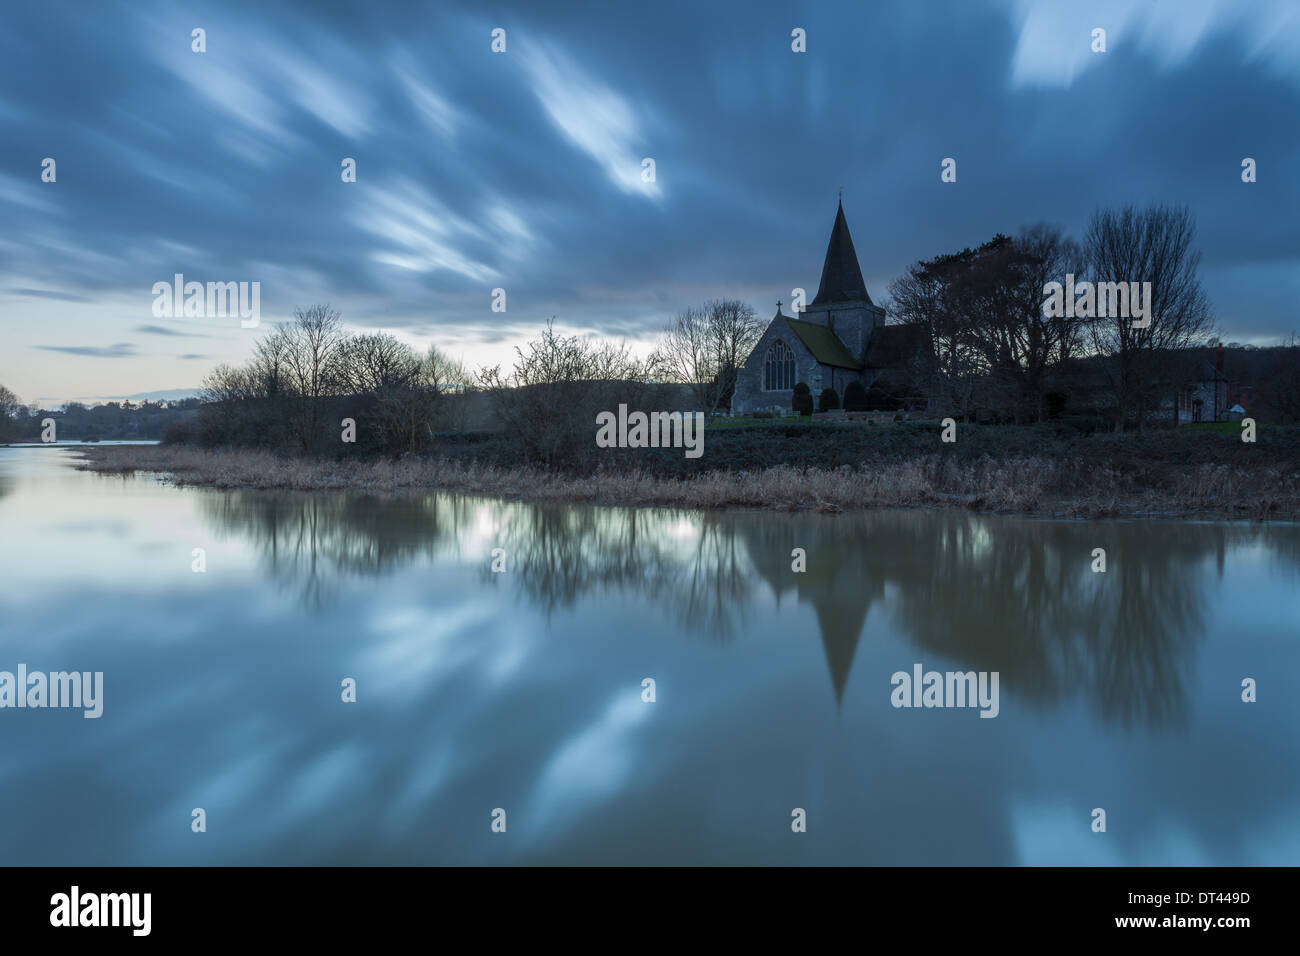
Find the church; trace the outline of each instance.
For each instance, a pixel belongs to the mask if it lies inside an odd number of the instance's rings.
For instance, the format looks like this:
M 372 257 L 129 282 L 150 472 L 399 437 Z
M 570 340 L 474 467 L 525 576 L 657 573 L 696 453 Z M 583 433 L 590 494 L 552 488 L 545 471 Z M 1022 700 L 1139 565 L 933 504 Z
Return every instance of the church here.
M 867 291 L 841 202 L 833 225 L 816 297 L 795 318 L 782 314 L 781 306 L 738 374 L 731 407 L 733 415 L 769 410 L 791 411 L 794 385 L 806 382 L 816 403 L 824 389 L 834 389 L 842 403 L 846 386 L 858 380 L 881 407 L 900 407 L 911 394 L 911 373 L 925 341 L 917 328 L 885 325 L 885 311 L 873 303 Z

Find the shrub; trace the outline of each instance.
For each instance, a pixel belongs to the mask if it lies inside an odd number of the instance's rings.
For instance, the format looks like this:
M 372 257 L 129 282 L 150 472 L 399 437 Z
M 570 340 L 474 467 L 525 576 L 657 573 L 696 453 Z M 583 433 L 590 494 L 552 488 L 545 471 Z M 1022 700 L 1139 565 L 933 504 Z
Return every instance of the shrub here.
M 902 408 L 903 402 L 881 383 L 877 380 L 866 393 L 866 410 L 875 411 L 896 411 Z
M 806 383 L 800 382 L 795 385 L 792 397 L 792 410 L 802 416 L 810 416 L 813 412 L 813 401 L 810 389 Z
M 866 390 L 860 381 L 855 380 L 846 387 L 843 399 L 843 406 L 846 411 L 853 412 L 867 411 L 867 395 Z
M 161 438 L 162 444 L 194 445 L 199 443 L 199 426 L 197 421 L 191 418 L 185 418 L 170 423 L 164 427 Z
M 1102 416 L 1076 415 L 1061 416 L 1057 425 L 1066 433 L 1075 433 L 1085 435 L 1113 432 L 1113 421 Z
M 839 409 L 839 397 L 836 391 L 832 388 L 827 388 L 821 393 L 819 401 L 819 411 L 824 412 Z

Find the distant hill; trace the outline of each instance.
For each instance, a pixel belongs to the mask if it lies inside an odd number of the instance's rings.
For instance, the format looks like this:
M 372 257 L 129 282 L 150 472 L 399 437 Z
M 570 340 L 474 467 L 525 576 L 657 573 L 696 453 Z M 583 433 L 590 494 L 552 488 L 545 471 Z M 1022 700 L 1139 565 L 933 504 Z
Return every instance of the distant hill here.
M 188 388 L 166 389 L 134 394 L 126 396 L 115 396 L 114 400 L 149 401 L 176 401 L 187 398 L 198 397 L 201 391 L 196 387 Z
M 111 395 L 60 397 L 39 396 L 33 399 L 32 403 L 45 408 L 53 408 L 72 402 L 87 404 L 100 404 L 108 402 L 120 402 L 124 401 L 139 402 L 149 401 L 156 402 L 171 402 L 199 396 L 200 391 L 197 387 L 187 388 L 165 389 L 127 395 Z
M 6 440 L 32 442 L 41 440 L 44 420 L 53 419 L 57 427 L 57 438 L 61 440 L 160 440 L 169 428 L 191 425 L 196 421 L 199 402 L 197 396 L 172 400 L 118 401 L 90 405 L 74 400 L 57 408 L 21 407 L 19 417 L 1 422 L 0 434 Z

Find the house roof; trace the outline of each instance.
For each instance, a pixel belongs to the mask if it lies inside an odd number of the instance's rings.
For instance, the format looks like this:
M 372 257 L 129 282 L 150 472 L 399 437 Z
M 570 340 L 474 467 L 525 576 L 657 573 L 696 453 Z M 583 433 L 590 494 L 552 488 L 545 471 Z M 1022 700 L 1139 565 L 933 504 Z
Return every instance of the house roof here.
M 856 370 L 861 369 L 862 365 L 856 361 L 850 351 L 829 327 L 786 317 L 786 322 L 819 363 L 831 366 Z
M 925 345 L 925 330 L 918 325 L 888 325 L 875 328 L 870 337 L 864 363 L 867 368 L 887 368 L 904 366 L 911 362 Z
M 1201 362 L 1197 366 L 1194 372 L 1192 380 L 1200 382 L 1216 381 L 1227 381 L 1226 376 L 1212 365 L 1208 362 Z
M 818 291 L 811 305 L 844 302 L 870 302 L 841 203 L 838 208 L 827 250 Z

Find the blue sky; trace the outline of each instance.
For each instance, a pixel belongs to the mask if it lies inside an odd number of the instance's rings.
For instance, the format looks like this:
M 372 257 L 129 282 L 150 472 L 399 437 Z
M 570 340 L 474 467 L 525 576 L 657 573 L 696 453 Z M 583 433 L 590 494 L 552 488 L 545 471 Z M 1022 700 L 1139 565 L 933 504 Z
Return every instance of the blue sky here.
M 245 358 L 254 337 L 298 306 L 330 301 L 353 328 L 386 329 L 420 348 L 434 342 L 473 365 L 504 361 L 552 315 L 561 327 L 649 344 L 675 310 L 713 295 L 740 296 L 766 316 L 797 287 L 815 291 L 839 187 L 869 289 L 877 299 L 907 264 L 1043 220 L 1079 234 L 1094 207 L 1136 201 L 1186 202 L 1198 219 L 1203 278 L 1226 340 L 1267 343 L 1299 330 L 1300 270 L 1300 2 L 982 0 L 839 3 L 111 3 L 11 5 L 0 41 L 0 380 L 29 402 L 117 396 L 196 386 L 214 363 Z M 188 280 L 261 282 L 262 329 L 245 330 L 232 318 L 157 319 L 151 287 L 180 271 Z M 957 183 L 939 181 L 944 157 L 957 159 Z M 1257 160 L 1258 182 L 1241 183 L 1242 158 Z M 57 182 L 41 182 L 43 158 L 57 160 Z M 343 158 L 357 160 L 357 182 L 341 182 Z M 506 289 L 507 312 L 492 312 L 492 288 Z M 791 51 L 792 29 L 806 30 L 807 53 Z M 1106 29 L 1107 52 L 1092 53 L 1092 30 Z M 193 28 L 205 29 L 207 52 L 191 51 Z M 506 30 L 506 52 L 491 51 L 493 28 Z M 656 182 L 641 182 L 644 158 L 655 159 Z

